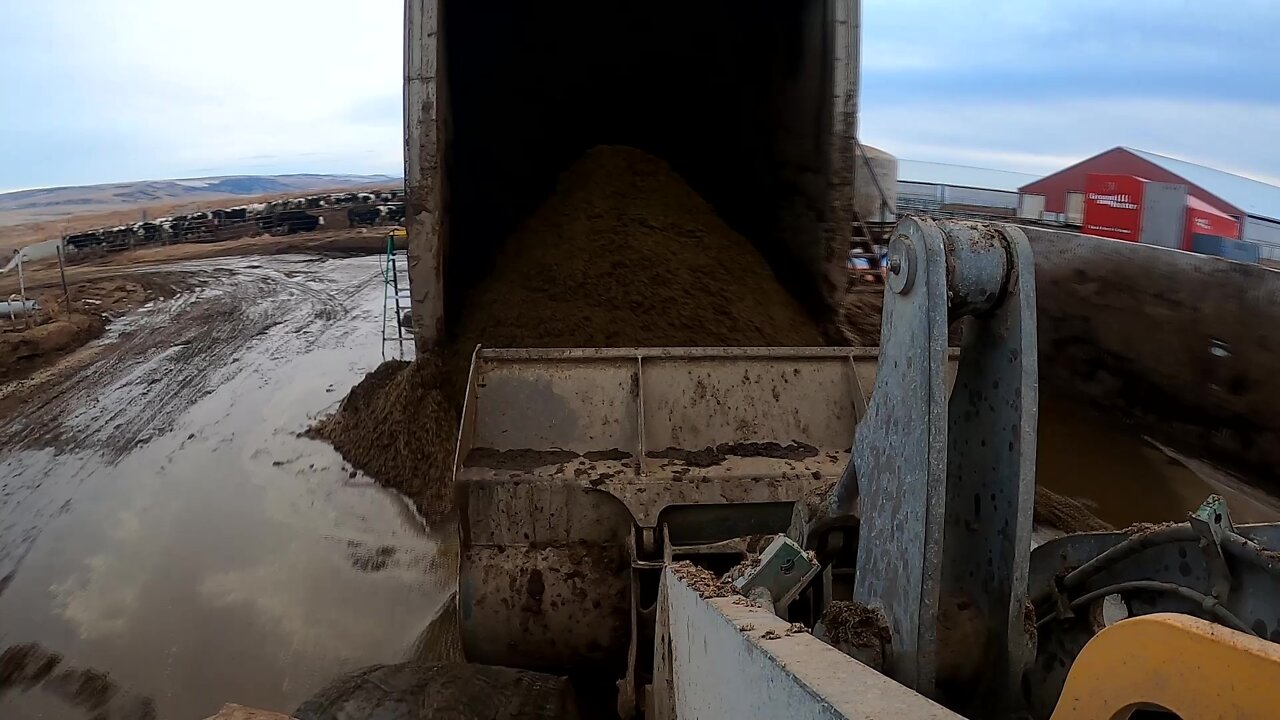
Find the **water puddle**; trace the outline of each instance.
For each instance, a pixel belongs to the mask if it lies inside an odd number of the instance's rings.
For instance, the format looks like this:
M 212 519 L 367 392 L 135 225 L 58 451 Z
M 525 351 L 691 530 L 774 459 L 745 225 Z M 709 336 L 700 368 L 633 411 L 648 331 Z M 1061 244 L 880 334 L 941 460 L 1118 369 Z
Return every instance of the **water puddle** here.
M 0 451 L 0 578 L 8 578 L 0 597 L 0 650 L 28 643 L 59 656 L 59 666 L 105 675 L 130 706 L 109 707 L 106 716 L 132 717 L 193 718 L 208 716 L 227 701 L 287 711 L 337 675 L 372 663 L 401 661 L 453 588 L 455 554 L 451 530 L 430 531 L 403 500 L 349 470 L 329 446 L 298 435 L 380 359 L 381 288 L 376 257 L 300 264 L 285 258 L 253 258 L 252 282 L 195 297 L 186 308 L 151 308 L 168 325 L 183 322 L 184 312 L 232 297 L 224 312 L 184 316 L 228 323 L 182 333 L 133 317 L 127 331 L 141 358 L 119 373 L 97 361 L 75 375 L 76 410 L 55 423 L 59 433 L 27 435 L 23 446 Z M 0 718 L 87 718 L 95 715 L 47 681 L 28 691 L 0 689 Z M 234 344 L 233 353 L 183 354 L 203 334 Z M 55 398 L 41 398 L 43 407 L 58 406 Z M 208 368 L 190 366 L 208 356 Z

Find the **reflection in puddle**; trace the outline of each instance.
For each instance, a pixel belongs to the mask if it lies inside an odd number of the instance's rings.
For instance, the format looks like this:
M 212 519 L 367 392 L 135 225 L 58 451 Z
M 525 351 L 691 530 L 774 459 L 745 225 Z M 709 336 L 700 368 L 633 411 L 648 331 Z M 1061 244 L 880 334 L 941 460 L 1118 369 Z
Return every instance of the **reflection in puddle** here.
M 155 376 L 173 378 L 167 342 L 176 334 L 136 321 L 128 342 L 143 362 L 121 375 L 91 364 L 79 371 L 74 419 L 40 418 L 54 447 L 40 447 L 33 433 L 23 447 L 0 450 L 0 577 L 10 577 L 0 599 L 0 651 L 27 643 L 61 656 L 59 670 L 86 668 L 111 680 L 114 697 L 146 699 L 155 718 L 211 716 L 226 701 L 288 711 L 334 677 L 370 664 L 400 661 L 453 589 L 456 557 L 452 528 L 429 530 L 403 500 L 351 472 L 329 446 L 298 435 L 379 360 L 381 290 L 377 257 L 301 264 L 286 258 L 256 258 L 255 292 L 235 296 L 245 307 L 227 316 L 244 329 L 232 352 L 212 353 L 217 365 L 184 382 L 151 382 Z M 55 681 L 57 672 L 44 681 L 0 692 L 0 718 L 89 718 L 98 712 L 59 696 L 74 678 Z M 110 441 L 134 426 L 155 429 L 127 448 Z M 270 324 L 242 322 L 264 314 L 262 304 L 272 305 Z M 288 282 L 267 275 L 288 268 Z

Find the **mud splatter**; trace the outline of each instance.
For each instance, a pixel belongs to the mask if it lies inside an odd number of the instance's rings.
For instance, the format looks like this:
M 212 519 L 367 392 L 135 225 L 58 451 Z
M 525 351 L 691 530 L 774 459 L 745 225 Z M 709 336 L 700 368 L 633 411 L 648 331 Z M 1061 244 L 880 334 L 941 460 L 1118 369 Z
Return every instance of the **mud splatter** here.
M 792 460 L 802 460 L 817 456 L 819 452 L 815 447 L 802 442 L 795 441 L 784 445 L 777 442 L 755 442 L 723 443 L 698 450 L 693 450 L 671 447 L 662 450 L 646 452 L 646 456 L 655 459 L 665 459 L 678 461 L 693 467 L 711 467 L 725 462 L 730 456 L 739 457 L 761 457 Z

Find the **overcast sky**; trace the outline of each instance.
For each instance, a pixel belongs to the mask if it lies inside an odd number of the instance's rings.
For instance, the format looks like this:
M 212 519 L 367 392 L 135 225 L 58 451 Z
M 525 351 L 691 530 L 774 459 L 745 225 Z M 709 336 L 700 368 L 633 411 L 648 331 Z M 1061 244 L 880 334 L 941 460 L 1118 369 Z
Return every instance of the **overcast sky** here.
M 1280 28 L 1280 3 L 1273 0 L 989 0 L 981 2 L 906 0 L 864 0 L 861 138 L 901 157 L 1044 174 L 1114 146 L 1127 145 L 1280 184 L 1280 66 L 1275 61 L 1276 33 Z
M 240 173 L 401 173 L 401 0 L 0 0 L 0 190 L 54 185 Z M 1043 173 L 1120 144 L 1200 162 L 1272 182 L 1280 182 L 1280 83 L 1272 56 L 1280 2 L 1176 0 L 986 0 L 865 0 L 861 132 L 864 141 L 905 158 Z
M 402 0 L 0 0 L 0 189 L 239 173 L 260 174 L 297 172 L 401 174 Z

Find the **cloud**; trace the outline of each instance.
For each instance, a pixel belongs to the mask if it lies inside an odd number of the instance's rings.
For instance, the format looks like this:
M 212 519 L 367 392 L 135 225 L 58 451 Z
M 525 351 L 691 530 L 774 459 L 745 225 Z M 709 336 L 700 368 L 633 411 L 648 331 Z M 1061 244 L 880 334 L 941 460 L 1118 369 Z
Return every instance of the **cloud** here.
M 864 113 L 861 134 L 865 142 L 907 158 L 974 165 L 1045 174 L 1120 144 L 1192 161 L 1274 183 L 1280 170 L 1280 148 L 1263 141 L 1280 123 L 1280 105 L 1223 101 L 1189 103 L 1175 99 L 1138 99 L 1097 103 L 1073 99 L 1054 102 L 994 102 L 922 98 L 917 101 L 896 101 Z
M 146 0 L 60 0 L 0 3 L 0 67 L 17 69 L 0 77 L 0 188 L 245 172 L 402 172 L 401 102 L 402 0 L 227 0 L 217 4 Z M 1207 3 L 1191 0 L 1080 0 L 1067 5 L 1047 0 L 865 0 L 862 27 L 861 123 L 864 140 L 913 159 L 974 163 L 1041 172 L 1123 143 L 1261 177 L 1280 177 L 1280 156 L 1268 147 L 1280 97 L 1271 55 L 1273 29 L 1280 24 L 1280 3 L 1259 0 Z
M 22 186 L 181 176 L 202 172 L 235 173 L 252 164 L 255 170 L 278 172 L 400 172 L 401 165 L 401 123 L 398 102 L 401 79 L 402 0 L 274 0 L 267 2 L 228 0 L 214 5 L 156 0 L 62 0 L 57 3 L 6 3 L 0 16 L 0 65 L 22 67 L 22 73 L 7 74 L 0 91 L 25 113 L 4 113 L 0 120 L 0 185 Z
M 863 67 L 860 123 L 862 139 L 904 157 L 1044 173 L 1118 145 L 1134 146 L 1270 181 L 1280 175 L 1280 152 L 1268 142 L 1280 114 L 1280 85 L 1272 79 L 1271 29 L 1280 24 L 1280 5 L 1254 0 L 1220 4 L 1145 0 L 1123 3 L 1083 0 L 1069 5 L 1032 0 L 938 3 L 915 0 L 866 0 L 863 22 Z

